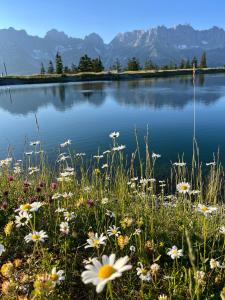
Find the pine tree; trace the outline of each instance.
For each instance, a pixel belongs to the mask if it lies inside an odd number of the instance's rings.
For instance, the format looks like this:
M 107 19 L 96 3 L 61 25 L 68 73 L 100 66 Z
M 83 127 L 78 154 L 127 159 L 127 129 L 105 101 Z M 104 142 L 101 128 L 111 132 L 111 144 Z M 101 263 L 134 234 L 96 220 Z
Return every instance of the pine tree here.
M 92 59 L 92 71 L 95 72 L 102 72 L 104 69 L 104 67 L 100 58 L 101 57 L 94 59 Z
M 43 75 L 46 73 L 43 63 L 41 63 L 41 65 L 40 74 Z
M 112 67 L 112 69 L 117 71 L 117 73 L 120 73 L 122 71 L 122 67 L 118 58 L 117 58 L 115 62 Z
M 186 69 L 190 69 L 191 68 L 190 61 L 188 58 L 186 61 L 185 67 Z
M 196 69 L 198 66 L 198 62 L 196 57 L 194 56 L 192 60 L 191 64 L 192 68 L 194 65 Z
M 61 56 L 58 51 L 55 58 L 56 72 L 58 74 L 62 74 L 63 72 L 63 65 Z
M 53 74 L 54 72 L 54 67 L 52 62 L 50 59 L 48 66 L 47 73 L 49 74 Z
M 201 58 L 200 64 L 200 68 L 207 68 L 206 56 L 206 52 L 204 51 Z
M 128 60 L 127 69 L 129 71 L 135 71 L 140 70 L 140 65 L 138 59 L 135 57 L 132 58 Z
M 81 57 L 79 63 L 78 68 L 80 72 L 91 72 L 93 71 L 92 62 L 91 58 L 89 57 L 85 54 L 85 55 Z

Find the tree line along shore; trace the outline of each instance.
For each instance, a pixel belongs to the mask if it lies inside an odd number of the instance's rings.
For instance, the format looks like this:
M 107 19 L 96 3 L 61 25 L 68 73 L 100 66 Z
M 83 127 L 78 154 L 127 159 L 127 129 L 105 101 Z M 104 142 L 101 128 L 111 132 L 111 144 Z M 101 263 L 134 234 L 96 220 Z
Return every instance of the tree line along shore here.
M 30 84 L 58 83 L 74 82 L 93 81 L 112 81 L 129 80 L 136 79 L 159 78 L 170 77 L 174 76 L 187 75 L 193 75 L 193 69 L 172 69 L 170 70 L 151 70 L 147 71 L 143 70 L 133 71 L 126 71 L 118 73 L 115 71 L 104 71 L 96 73 L 94 72 L 81 72 L 74 74 L 65 74 L 67 73 L 59 74 L 47 74 L 21 75 L 15 76 L 13 75 L 0 77 L 0 86 Z M 202 69 L 200 68 L 196 69 L 196 74 L 214 74 L 225 73 L 225 67 L 221 67 L 219 68 L 206 68 Z

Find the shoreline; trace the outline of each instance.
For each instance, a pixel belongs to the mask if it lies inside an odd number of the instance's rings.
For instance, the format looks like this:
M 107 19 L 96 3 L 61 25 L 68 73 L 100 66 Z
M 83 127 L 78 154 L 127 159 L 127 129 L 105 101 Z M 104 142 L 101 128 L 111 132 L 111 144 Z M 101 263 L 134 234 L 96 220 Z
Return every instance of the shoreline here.
M 114 72 L 110 72 L 92 73 L 92 72 L 72 74 L 56 74 L 48 75 L 50 74 L 40 75 L 19 75 L 5 76 L 0 78 L 0 86 L 13 85 L 33 84 L 66 83 L 70 82 L 101 81 L 117 81 L 137 79 L 160 78 L 176 76 L 185 75 L 193 75 L 193 69 L 177 69 L 175 70 L 170 70 L 148 71 L 129 71 L 118 73 Z M 196 74 L 218 74 L 225 73 L 225 68 L 208 68 L 204 69 L 196 69 Z

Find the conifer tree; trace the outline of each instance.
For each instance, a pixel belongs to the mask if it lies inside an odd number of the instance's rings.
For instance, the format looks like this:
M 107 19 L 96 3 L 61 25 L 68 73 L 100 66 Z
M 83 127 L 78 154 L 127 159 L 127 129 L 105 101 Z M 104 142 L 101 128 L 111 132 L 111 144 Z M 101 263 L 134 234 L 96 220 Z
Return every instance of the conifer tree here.
M 128 60 L 127 69 L 129 71 L 135 71 L 140 70 L 140 65 L 138 59 L 135 57 L 132 58 Z
M 103 65 L 100 57 L 99 58 L 93 59 L 92 60 L 92 71 L 95 72 L 102 72 L 104 70 L 104 66 Z
M 41 63 L 41 65 L 40 74 L 43 75 L 46 73 L 43 63 Z
M 201 58 L 200 64 L 200 68 L 207 68 L 206 56 L 206 52 L 204 51 Z
M 115 62 L 112 67 L 112 69 L 117 71 L 117 73 L 120 73 L 122 71 L 122 67 L 118 58 L 117 58 Z
M 53 74 L 54 72 L 54 68 L 53 63 L 50 59 L 48 66 L 47 73 L 49 74 Z
M 78 68 L 80 72 L 89 72 L 93 71 L 92 65 L 92 61 L 90 57 L 86 56 L 88 55 L 86 53 L 85 55 L 81 57 L 79 63 Z
M 56 72 L 58 74 L 62 74 L 63 72 L 63 65 L 61 56 L 58 51 L 55 58 Z
M 188 58 L 186 61 L 185 67 L 186 69 L 190 69 L 191 68 L 190 61 Z

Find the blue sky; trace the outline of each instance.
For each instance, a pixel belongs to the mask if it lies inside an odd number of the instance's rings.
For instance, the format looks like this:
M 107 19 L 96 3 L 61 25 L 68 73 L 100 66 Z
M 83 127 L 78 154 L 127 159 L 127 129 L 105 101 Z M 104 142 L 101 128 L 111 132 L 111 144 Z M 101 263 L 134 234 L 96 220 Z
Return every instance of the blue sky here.
M 105 42 L 109 42 L 118 32 L 130 31 L 136 29 L 147 29 L 159 25 L 173 26 L 180 23 L 182 24 L 189 23 L 195 28 L 208 28 L 214 25 L 225 28 L 225 0 L 140 0 L 40 0 L 36 1 L 28 0 L 0 0 L 0 28 L 7 28 L 11 26 L 17 29 L 25 29 L 29 34 L 43 36 L 49 29 L 54 28 L 64 31 L 71 36 L 78 37 L 83 37 L 92 32 L 99 33 L 103 38 Z

